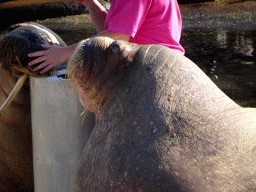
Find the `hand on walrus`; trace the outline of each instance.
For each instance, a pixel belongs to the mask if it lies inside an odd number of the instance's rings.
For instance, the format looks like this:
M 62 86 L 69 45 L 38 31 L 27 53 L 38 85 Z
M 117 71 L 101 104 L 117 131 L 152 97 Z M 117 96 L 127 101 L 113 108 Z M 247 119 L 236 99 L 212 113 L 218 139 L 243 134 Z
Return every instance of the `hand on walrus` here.
M 43 74 L 47 72 L 56 66 L 64 63 L 70 58 L 66 57 L 69 55 L 64 51 L 65 49 L 65 47 L 58 46 L 54 45 L 42 45 L 42 48 L 46 50 L 42 51 L 40 51 L 32 53 L 31 53 L 27 56 L 31 58 L 34 57 L 39 57 L 35 59 L 28 63 L 28 66 L 33 66 L 37 64 L 40 64 L 34 68 L 33 69 L 34 72 L 40 71 L 40 74 Z
M 47 76 L 51 75 L 50 70 L 55 66 L 63 61 L 63 59 L 60 53 L 53 54 L 53 60 L 55 61 L 57 56 L 62 59 L 59 63 L 52 65 L 48 66 L 46 65 L 50 63 L 40 63 L 46 59 L 40 57 L 31 63 L 31 57 L 28 57 L 29 54 L 35 52 L 35 54 L 30 54 L 34 57 L 37 57 L 44 52 L 43 49 L 49 49 L 53 50 L 62 48 L 59 46 L 66 47 L 65 42 L 55 33 L 49 29 L 44 26 L 32 22 L 30 23 L 20 23 L 10 26 L 6 31 L 4 35 L 0 40 L 0 69 L 2 68 L 8 71 L 12 74 L 12 78 L 18 78 L 17 83 L 14 87 L 13 91 L 8 95 L 8 97 L 4 103 L 0 108 L 0 115 L 4 111 L 16 96 L 29 75 L 39 77 Z M 43 71 L 38 71 L 43 68 Z M 27 64 L 30 63 L 30 66 Z

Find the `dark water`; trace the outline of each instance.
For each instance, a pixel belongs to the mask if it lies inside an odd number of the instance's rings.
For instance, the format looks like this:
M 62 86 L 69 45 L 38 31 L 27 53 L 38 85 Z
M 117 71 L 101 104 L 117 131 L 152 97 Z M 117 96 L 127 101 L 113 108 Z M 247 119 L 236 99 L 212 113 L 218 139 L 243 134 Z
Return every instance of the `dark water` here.
M 256 44 L 256 30 L 249 30 L 227 29 L 223 29 L 206 30 L 198 29 L 184 30 L 183 33 L 181 42 L 186 51 L 186 56 L 196 63 L 215 83 L 216 85 L 232 99 L 240 105 L 246 107 L 256 107 L 256 50 L 255 52 Z
M 198 29 L 183 30 L 181 42 L 186 51 L 185 56 L 192 60 L 194 62 L 214 81 L 217 86 L 239 105 L 246 107 L 256 107 L 256 50 L 255 52 L 256 44 L 256 30 L 243 30 L 219 28 L 210 30 Z M 54 31 L 59 34 L 68 45 L 78 42 L 93 35 L 94 31 L 89 32 L 82 30 L 61 30 L 59 29 Z

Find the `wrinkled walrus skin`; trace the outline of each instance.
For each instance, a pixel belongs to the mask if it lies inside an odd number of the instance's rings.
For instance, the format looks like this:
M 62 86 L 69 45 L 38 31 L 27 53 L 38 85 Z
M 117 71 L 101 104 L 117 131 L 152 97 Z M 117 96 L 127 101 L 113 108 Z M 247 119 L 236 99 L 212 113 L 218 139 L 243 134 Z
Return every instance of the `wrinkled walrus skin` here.
M 30 101 L 30 95 L 29 82 L 27 81 L 17 96 L 7 109 L 1 114 L 0 119 L 0 191 L 6 192 L 11 191 L 17 191 L 21 192 L 34 191 L 32 152 L 31 120 Z M 6 35 L 12 40 L 12 37 L 19 38 L 29 46 L 22 46 L 23 53 L 29 52 L 38 48 L 42 43 L 47 44 L 66 46 L 64 42 L 55 33 L 43 26 L 33 23 L 22 23 L 11 26 L 7 31 L 4 37 L 0 41 L 0 45 Z M 0 106 L 5 101 L 18 79 L 18 78 L 12 75 L 13 73 L 7 63 L 0 63 Z M 15 52 L 21 51 L 21 49 L 17 50 L 11 50 L 10 55 L 14 58 L 16 57 Z M 0 60 L 7 55 L 1 54 L 6 51 L 0 48 Z M 28 63 L 22 63 L 25 67 Z M 22 42 L 18 40 L 14 42 Z M 7 60 L 11 58 L 4 58 Z M 23 58 L 19 59 L 23 61 Z
M 76 191 L 146 191 L 166 191 L 206 192 L 251 191 L 256 191 L 256 109 L 244 108 L 239 106 L 225 95 L 192 61 L 170 49 L 159 45 L 147 45 L 139 49 L 132 63 L 128 67 L 121 86 L 113 93 L 114 99 L 107 100 L 97 117 L 96 124 L 81 157 L 76 180 Z

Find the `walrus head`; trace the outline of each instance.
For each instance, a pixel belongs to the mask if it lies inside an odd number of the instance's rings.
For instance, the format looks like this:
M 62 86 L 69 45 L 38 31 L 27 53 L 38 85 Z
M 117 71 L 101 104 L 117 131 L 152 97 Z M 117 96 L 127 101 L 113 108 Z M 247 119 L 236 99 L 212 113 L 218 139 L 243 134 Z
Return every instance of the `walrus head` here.
M 12 92 L 9 95 L 7 99 L 0 108 L 0 115 L 5 110 L 15 97 L 18 93 L 27 79 L 28 75 L 37 76 L 46 76 L 51 73 L 44 74 L 42 75 L 38 72 L 33 72 L 32 68 L 28 64 L 33 58 L 29 58 L 28 55 L 30 53 L 39 51 L 44 49 L 40 45 L 45 44 L 41 37 L 36 33 L 31 30 L 20 29 L 14 30 L 18 27 L 14 28 L 10 28 L 4 36 L 0 40 L 0 70 L 3 69 L 8 70 L 12 72 L 12 76 L 19 78 L 19 79 L 14 87 Z
M 123 41 L 115 41 L 107 37 L 97 37 L 89 39 L 80 42 L 76 50 L 70 60 L 68 66 L 68 75 L 71 79 L 71 83 L 75 88 L 79 95 L 80 100 L 82 104 L 86 109 L 95 113 L 99 113 L 103 105 L 110 94 L 114 93 L 114 89 L 115 89 L 120 85 L 125 74 L 127 68 L 132 62 L 136 52 L 140 47 L 139 45 L 130 43 Z
M 20 76 L 25 73 L 34 76 L 43 76 L 38 72 L 33 72 L 31 67 L 27 64 L 32 60 L 36 58 L 29 58 L 28 55 L 30 53 L 39 51 L 43 50 L 42 46 L 40 45 L 45 44 L 38 34 L 30 30 L 15 30 L 8 33 L 0 40 L 0 65 L 6 69 L 8 69 L 12 70 L 14 75 L 16 76 Z M 49 75 L 49 72 L 48 74 L 45 75 Z

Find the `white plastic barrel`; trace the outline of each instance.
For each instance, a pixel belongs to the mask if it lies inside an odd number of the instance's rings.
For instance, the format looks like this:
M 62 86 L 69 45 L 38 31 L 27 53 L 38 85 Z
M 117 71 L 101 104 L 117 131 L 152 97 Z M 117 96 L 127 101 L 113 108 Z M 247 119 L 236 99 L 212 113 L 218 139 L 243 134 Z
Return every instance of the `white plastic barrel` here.
M 85 145 L 89 137 L 91 131 L 94 125 L 94 114 L 89 112 L 87 113 L 85 117 L 80 116 L 83 110 L 77 94 L 75 90 L 69 86 L 68 80 L 60 78 L 40 78 L 30 77 L 31 93 L 32 128 L 34 173 L 35 187 L 35 192 L 70 192 L 74 190 L 74 182 L 80 156 Z

